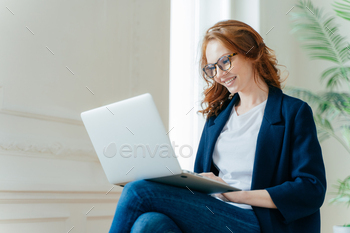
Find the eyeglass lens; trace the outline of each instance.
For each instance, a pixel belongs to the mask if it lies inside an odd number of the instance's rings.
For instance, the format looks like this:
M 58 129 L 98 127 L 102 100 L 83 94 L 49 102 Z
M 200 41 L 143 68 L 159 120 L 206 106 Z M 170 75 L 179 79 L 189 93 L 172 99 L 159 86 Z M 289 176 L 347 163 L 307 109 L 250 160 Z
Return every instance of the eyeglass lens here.
M 228 70 L 231 66 L 231 62 L 229 57 L 228 56 L 224 56 L 218 59 L 220 60 L 217 61 L 217 65 L 220 69 L 224 71 Z M 217 73 L 217 69 L 215 65 L 213 64 L 208 64 L 205 68 L 204 70 L 207 76 L 211 77 L 211 78 L 215 76 Z

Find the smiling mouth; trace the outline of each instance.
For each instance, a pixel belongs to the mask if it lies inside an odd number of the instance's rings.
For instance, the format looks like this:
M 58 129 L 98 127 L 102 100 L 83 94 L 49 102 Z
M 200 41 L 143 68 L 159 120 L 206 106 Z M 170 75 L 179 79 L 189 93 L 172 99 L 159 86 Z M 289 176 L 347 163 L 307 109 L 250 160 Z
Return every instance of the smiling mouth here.
M 225 84 L 229 84 L 238 77 L 236 76 L 234 76 L 234 77 L 226 81 L 225 80 Z

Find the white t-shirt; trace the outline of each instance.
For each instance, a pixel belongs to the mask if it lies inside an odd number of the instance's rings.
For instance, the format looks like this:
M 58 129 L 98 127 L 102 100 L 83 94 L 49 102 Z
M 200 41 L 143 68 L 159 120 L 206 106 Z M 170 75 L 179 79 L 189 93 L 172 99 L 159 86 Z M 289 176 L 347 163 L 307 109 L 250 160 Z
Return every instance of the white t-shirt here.
M 233 107 L 229 118 L 222 130 L 216 142 L 213 154 L 213 160 L 214 164 L 219 171 L 219 175 L 224 181 L 230 185 L 241 189 L 245 191 L 250 190 L 251 186 L 253 168 L 256 148 L 257 138 L 261 125 L 267 100 L 251 109 L 247 112 L 238 116 L 235 110 L 235 107 Z M 253 209 L 250 205 L 234 203 L 232 202 L 225 202 L 245 209 Z M 220 200 L 220 198 L 214 197 Z

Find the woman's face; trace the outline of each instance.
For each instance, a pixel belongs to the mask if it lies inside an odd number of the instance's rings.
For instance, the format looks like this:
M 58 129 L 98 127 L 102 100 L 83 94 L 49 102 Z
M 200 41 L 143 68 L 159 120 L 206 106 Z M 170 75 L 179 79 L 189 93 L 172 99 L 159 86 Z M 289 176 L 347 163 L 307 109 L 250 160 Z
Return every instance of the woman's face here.
M 250 88 L 255 84 L 254 77 L 253 67 L 251 62 L 241 54 L 238 54 L 230 58 L 232 62 L 231 65 L 231 69 L 227 70 L 230 72 L 223 71 L 217 66 L 217 73 L 213 80 L 226 87 L 230 93 L 234 93 L 241 92 Z M 231 51 L 225 47 L 217 40 L 213 39 L 208 44 L 206 50 L 206 54 L 207 62 L 212 64 L 217 62 L 220 57 L 234 53 L 235 51 Z

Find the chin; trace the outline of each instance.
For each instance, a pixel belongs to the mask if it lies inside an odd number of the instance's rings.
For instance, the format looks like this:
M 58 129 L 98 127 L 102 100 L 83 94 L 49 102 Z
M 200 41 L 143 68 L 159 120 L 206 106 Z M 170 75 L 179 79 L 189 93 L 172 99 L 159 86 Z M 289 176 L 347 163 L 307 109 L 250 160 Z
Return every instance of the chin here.
M 235 88 L 230 87 L 232 88 L 227 88 L 228 91 L 232 94 L 234 94 L 238 92 L 238 90 L 239 89 Z

